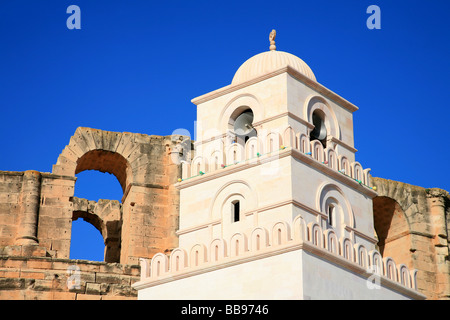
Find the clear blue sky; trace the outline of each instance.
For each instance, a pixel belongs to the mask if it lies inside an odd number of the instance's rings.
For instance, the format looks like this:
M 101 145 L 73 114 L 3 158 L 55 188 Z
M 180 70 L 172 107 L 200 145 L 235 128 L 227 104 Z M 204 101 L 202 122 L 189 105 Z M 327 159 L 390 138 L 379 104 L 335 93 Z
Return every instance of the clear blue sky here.
M 268 34 L 274 27 L 277 31 L 277 49 L 297 55 L 311 67 L 319 82 L 361 108 L 354 115 L 355 146 L 358 150 L 357 159 L 365 168 L 370 167 L 374 176 L 392 179 L 428 188 L 437 187 L 450 190 L 449 153 L 450 50 L 449 1 L 322 0 L 308 1 L 109 1 L 61 0 L 23 1 L 1 0 L 0 5 L 0 170 L 21 171 L 32 169 L 49 172 L 77 127 L 84 126 L 106 130 L 168 135 L 178 128 L 184 128 L 192 132 L 197 110 L 190 99 L 229 84 L 239 66 L 250 57 L 268 49 Z M 74 195 L 94 200 L 99 198 L 120 199 L 122 194 L 117 180 L 109 174 L 86 172 L 79 174 Z M 73 3 L 81 8 L 81 30 L 68 30 L 66 8 Z M 373 3 L 381 8 L 381 30 L 368 30 L 366 8 Z M 77 239 L 84 238 L 92 249 L 88 252 L 85 245 L 80 246 L 85 258 L 100 260 L 86 229 L 74 230 Z M 90 251 L 98 256 L 86 256 Z

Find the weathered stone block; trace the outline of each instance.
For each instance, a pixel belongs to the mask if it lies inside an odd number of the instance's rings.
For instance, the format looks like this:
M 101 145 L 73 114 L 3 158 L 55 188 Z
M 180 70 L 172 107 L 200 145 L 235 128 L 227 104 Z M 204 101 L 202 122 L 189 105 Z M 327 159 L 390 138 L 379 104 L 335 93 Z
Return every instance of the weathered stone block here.
M 0 278 L 0 290 L 20 289 L 23 288 L 24 288 L 24 283 L 25 279 L 15 278 Z
M 86 294 L 100 295 L 101 293 L 101 285 L 98 283 L 86 283 Z
M 52 267 L 52 263 L 50 260 L 46 259 L 30 259 L 27 263 L 27 267 L 31 269 L 51 269 Z
M 20 273 L 20 277 L 26 279 L 44 279 L 45 277 L 45 272 L 41 272 L 34 270 L 24 270 L 22 269 Z
M 129 283 L 129 280 L 119 275 L 111 274 L 97 273 L 96 276 L 96 282 L 99 283 L 118 284 L 125 284 Z
M 35 280 L 33 287 L 32 288 L 32 289 L 38 291 L 49 291 L 53 289 L 53 281 L 50 280 L 40 279 Z
M 75 300 L 77 294 L 74 292 L 53 292 L 53 295 L 52 299 L 55 300 Z
M 103 264 L 99 266 L 99 272 L 102 273 L 115 273 L 119 274 L 123 272 L 123 267 L 121 264 L 115 263 L 109 263 L 107 264 Z
M 115 284 L 116 285 L 111 285 L 110 291 L 112 296 L 127 296 L 136 295 L 136 291 L 129 285 L 125 285 Z
M 101 300 L 101 296 L 99 295 L 87 294 L 77 293 L 76 298 L 76 300 Z

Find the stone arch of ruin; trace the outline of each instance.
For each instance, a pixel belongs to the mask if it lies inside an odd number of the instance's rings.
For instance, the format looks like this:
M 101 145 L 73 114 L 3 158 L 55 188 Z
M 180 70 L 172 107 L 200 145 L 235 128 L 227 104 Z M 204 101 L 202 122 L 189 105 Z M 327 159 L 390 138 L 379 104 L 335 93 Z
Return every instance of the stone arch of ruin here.
M 53 168 L 52 173 L 60 175 L 71 176 L 86 170 L 96 170 L 102 172 L 107 172 L 115 175 L 125 193 L 133 182 L 145 182 L 138 177 L 146 173 L 146 169 L 145 165 L 150 161 L 149 154 L 142 151 L 142 142 L 146 141 L 145 135 L 134 134 L 126 132 L 113 132 L 81 127 L 79 127 L 70 139 L 69 143 L 62 152 Z
M 83 127 L 79 127 L 70 139 L 69 143 L 63 150 L 53 168 L 52 173 L 56 175 L 75 177 L 76 174 L 86 170 L 94 170 L 111 173 L 116 176 L 123 190 L 122 202 L 119 209 L 113 215 L 97 218 L 95 211 L 73 209 L 72 220 L 83 214 L 100 230 L 105 241 L 105 262 L 137 263 L 138 257 L 147 256 L 152 256 L 154 250 L 176 246 L 177 240 L 175 233 L 177 227 L 178 193 L 173 187 L 180 173 L 177 164 L 171 161 L 170 150 L 177 141 L 170 136 L 165 137 L 123 132 L 113 132 Z M 167 205 L 167 200 L 174 196 L 177 200 Z M 95 221 L 102 221 L 101 225 Z
M 14 223 L 9 227 L 10 232 L 2 241 L 3 245 L 38 245 L 45 248 L 47 256 L 68 259 L 70 254 L 71 230 L 72 221 L 83 216 L 102 232 L 106 247 L 105 261 L 129 264 L 138 264 L 139 257 L 149 257 L 163 249 L 169 250 L 177 246 L 178 238 L 175 233 L 178 227 L 178 212 L 179 194 L 174 185 L 182 174 L 178 164 L 172 160 L 179 140 L 176 136 L 158 136 L 124 132 L 113 132 L 81 127 L 75 132 L 53 166 L 52 174 L 33 171 L 6 173 L 9 178 L 17 187 L 16 194 L 12 197 L 11 212 L 17 214 L 17 218 L 11 219 Z M 110 200 L 96 202 L 89 199 L 82 201 L 74 197 L 76 174 L 85 170 L 96 170 L 114 174 L 122 186 L 123 196 L 120 203 L 113 205 Z
M 86 152 L 82 157 L 78 159 L 77 164 L 75 171 L 75 174 L 88 170 L 93 170 L 98 171 L 104 173 L 108 173 L 112 174 L 116 177 L 118 181 L 121 186 L 123 193 L 131 182 L 132 184 L 132 171 L 130 166 L 127 160 L 121 155 L 115 152 L 108 151 L 97 149 Z
M 418 289 L 431 299 L 441 299 L 450 297 L 450 281 L 449 234 L 447 226 L 450 226 L 450 198 L 447 191 L 436 188 L 428 189 L 396 181 L 372 177 L 372 184 L 377 190 L 378 196 L 373 199 L 374 225 L 380 241 L 379 245 L 383 256 L 391 256 L 394 260 L 403 261 L 411 268 L 419 270 L 417 279 Z
M 181 174 L 181 168 L 179 164 L 181 135 L 161 136 L 124 132 L 115 132 L 79 127 L 75 132 L 53 166 L 51 173 L 32 170 L 22 172 L 0 171 L 0 263 L 8 279 L 0 284 L 0 298 L 40 299 L 79 299 L 96 296 L 105 299 L 109 297 L 136 298 L 136 292 L 130 286 L 139 276 L 139 257 L 151 258 L 156 252 L 169 251 L 178 246 L 178 226 L 179 192 L 174 186 Z M 86 170 L 95 170 L 114 174 L 123 189 L 122 201 L 102 199 L 96 201 L 74 197 L 76 174 Z M 99 230 L 105 243 L 104 263 L 70 259 L 72 221 L 82 217 Z M 80 287 L 71 289 L 67 285 L 70 276 L 66 271 L 73 267 L 79 268 L 81 275 Z M 188 149 L 184 154 L 189 155 Z

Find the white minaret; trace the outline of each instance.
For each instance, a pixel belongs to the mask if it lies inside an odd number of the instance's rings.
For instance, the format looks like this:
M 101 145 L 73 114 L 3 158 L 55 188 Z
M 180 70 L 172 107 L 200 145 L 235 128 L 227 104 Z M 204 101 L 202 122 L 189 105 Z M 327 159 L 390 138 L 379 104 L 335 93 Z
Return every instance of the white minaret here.
M 373 236 L 372 199 L 376 194 L 369 186 L 369 173 L 355 160 L 355 149 L 353 145 L 353 113 L 358 108 L 318 83 L 310 67 L 299 58 L 286 52 L 276 51 L 274 29 L 270 35 L 270 49 L 247 60 L 236 72 L 231 85 L 194 99 L 198 109 L 197 141 L 195 145 L 195 156 L 191 164 L 184 167 L 184 179 L 179 185 L 181 196 L 180 225 L 180 245 L 192 246 L 200 239 L 211 241 L 216 238 L 228 238 L 236 232 L 245 232 L 256 227 L 268 227 L 275 222 L 282 221 L 290 224 L 299 214 L 307 224 L 315 223 L 324 230 L 330 228 L 335 232 L 338 238 L 346 237 L 355 242 L 363 243 L 368 250 L 372 250 L 376 241 Z
M 365 169 L 356 161 L 353 134 L 353 114 L 358 108 L 317 82 L 315 75 L 305 62 L 292 54 L 276 50 L 275 41 L 276 31 L 270 32 L 270 50 L 251 57 L 237 70 L 231 84 L 191 100 L 197 107 L 197 138 L 193 160 L 182 164 L 183 179 L 176 185 L 180 191 L 179 246 L 170 255 L 158 254 L 151 261 L 142 260 L 142 281 L 136 284 L 140 299 L 177 299 L 185 294 L 194 299 L 232 299 L 373 298 L 382 297 L 387 298 L 422 297 L 412 289 L 415 284 L 414 273 L 388 259 L 383 259 L 375 249 L 372 200 L 377 194 L 370 186 L 369 169 Z M 367 284 L 374 271 L 377 276 L 389 278 L 389 289 L 369 290 Z

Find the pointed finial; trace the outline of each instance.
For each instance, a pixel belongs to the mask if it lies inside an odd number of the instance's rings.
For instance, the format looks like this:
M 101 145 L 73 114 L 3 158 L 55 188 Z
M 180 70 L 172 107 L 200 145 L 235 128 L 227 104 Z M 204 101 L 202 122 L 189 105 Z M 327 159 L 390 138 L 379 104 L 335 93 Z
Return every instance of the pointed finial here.
M 274 29 L 273 29 L 270 34 L 269 36 L 270 44 L 270 50 L 272 51 L 276 50 L 275 41 L 276 34 L 276 30 Z

